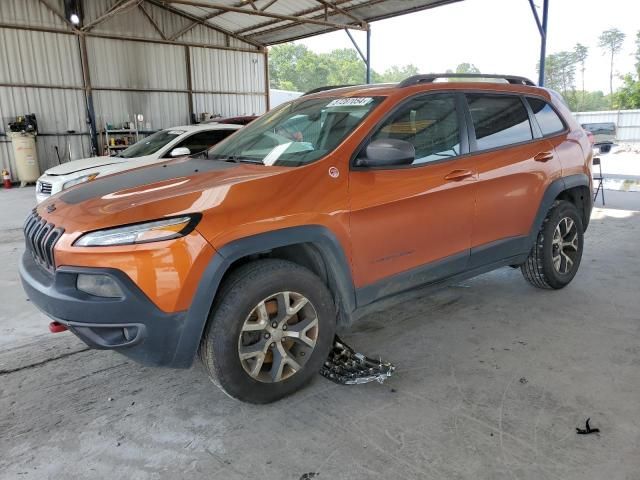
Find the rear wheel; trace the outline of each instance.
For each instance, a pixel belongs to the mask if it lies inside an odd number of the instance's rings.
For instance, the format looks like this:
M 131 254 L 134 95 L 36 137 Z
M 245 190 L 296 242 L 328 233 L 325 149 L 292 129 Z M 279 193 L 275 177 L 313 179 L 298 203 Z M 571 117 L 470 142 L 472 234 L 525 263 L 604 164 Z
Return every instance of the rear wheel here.
M 213 382 L 232 397 L 252 403 L 268 403 L 289 395 L 305 385 L 320 369 L 330 350 L 335 332 L 335 307 L 330 293 L 322 281 L 306 268 L 287 261 L 268 259 L 250 263 L 233 272 L 225 282 L 212 311 L 200 349 L 202 359 Z
M 581 218 L 576 207 L 572 203 L 560 200 L 555 202 L 549 211 L 538 234 L 536 241 L 525 263 L 520 267 L 525 279 L 538 288 L 559 289 L 571 282 L 578 270 L 582 256 L 583 246 L 583 227 Z

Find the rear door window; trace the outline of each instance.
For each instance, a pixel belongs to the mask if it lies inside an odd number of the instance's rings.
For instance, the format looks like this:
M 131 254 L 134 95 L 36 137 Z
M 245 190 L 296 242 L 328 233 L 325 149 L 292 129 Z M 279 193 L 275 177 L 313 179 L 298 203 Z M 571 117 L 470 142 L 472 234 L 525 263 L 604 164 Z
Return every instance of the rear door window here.
M 543 135 L 544 136 L 552 135 L 564 131 L 565 127 L 563 122 L 553 108 L 546 102 L 544 100 L 532 97 L 527 97 L 527 99 Z
M 486 150 L 533 140 L 533 135 L 528 113 L 520 97 L 507 95 L 475 94 L 466 94 L 467 99 L 474 127 L 477 144 L 477 150 Z

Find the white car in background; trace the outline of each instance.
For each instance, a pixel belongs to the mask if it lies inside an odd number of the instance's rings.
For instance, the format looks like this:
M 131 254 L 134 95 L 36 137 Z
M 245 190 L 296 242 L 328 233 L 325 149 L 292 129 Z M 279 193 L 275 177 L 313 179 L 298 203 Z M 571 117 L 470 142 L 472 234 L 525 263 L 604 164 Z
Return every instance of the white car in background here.
M 38 203 L 61 191 L 81 183 L 93 180 L 99 177 L 163 161 L 170 158 L 199 153 L 214 145 L 242 127 L 242 124 L 208 123 L 199 125 L 181 126 L 159 131 L 141 140 L 125 149 L 115 156 L 103 156 L 71 161 L 46 170 L 36 183 L 36 198 Z

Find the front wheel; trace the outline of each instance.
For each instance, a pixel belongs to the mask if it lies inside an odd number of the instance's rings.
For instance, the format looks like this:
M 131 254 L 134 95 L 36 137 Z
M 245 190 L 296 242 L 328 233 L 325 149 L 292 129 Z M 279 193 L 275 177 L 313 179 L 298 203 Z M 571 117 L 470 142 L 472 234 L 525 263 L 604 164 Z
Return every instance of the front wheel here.
M 537 288 L 560 289 L 569 284 L 576 274 L 580 264 L 583 250 L 583 227 L 582 220 L 576 207 L 572 203 L 560 200 L 555 202 L 549 211 L 538 234 L 536 241 L 525 263 L 521 266 L 521 270 L 526 280 Z
M 229 395 L 240 400 L 252 403 L 269 403 L 295 392 L 312 379 L 319 371 L 330 350 L 335 332 L 336 313 L 332 297 L 324 283 L 309 270 L 291 262 L 267 258 L 244 265 L 231 274 L 222 286 L 212 311 L 200 349 L 202 360 L 213 382 Z

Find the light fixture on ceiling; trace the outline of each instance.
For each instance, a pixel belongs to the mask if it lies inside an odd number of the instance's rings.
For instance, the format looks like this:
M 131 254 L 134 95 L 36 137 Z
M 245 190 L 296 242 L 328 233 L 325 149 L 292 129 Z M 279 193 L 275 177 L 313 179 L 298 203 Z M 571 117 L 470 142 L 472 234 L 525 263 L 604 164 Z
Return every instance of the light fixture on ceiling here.
M 64 0 L 64 10 L 65 16 L 70 22 L 74 26 L 79 26 L 82 22 L 82 18 L 80 2 L 77 0 Z

